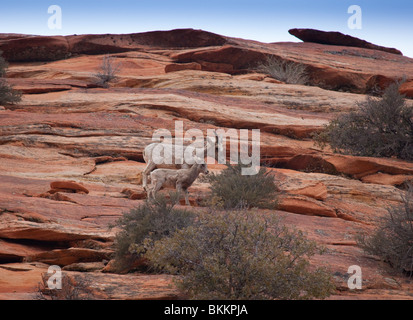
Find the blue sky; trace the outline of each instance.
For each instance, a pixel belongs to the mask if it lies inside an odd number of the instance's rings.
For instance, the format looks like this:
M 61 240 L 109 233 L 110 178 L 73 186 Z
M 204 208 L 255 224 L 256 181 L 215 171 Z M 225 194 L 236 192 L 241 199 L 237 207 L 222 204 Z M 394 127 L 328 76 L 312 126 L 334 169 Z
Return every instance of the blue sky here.
M 379 45 L 398 48 L 406 55 L 413 58 L 413 0 L 382 1 L 378 0 L 261 0 L 176 0 L 66 0 L 9 0 L 0 2 L 0 33 L 18 33 L 48 35 L 62 34 L 61 35 L 95 33 L 131 33 L 158 30 L 168 30 L 178 28 L 187 28 L 202 29 L 220 34 L 265 42 L 292 41 L 300 41 L 287 33 L 290 28 L 313 28 L 328 31 L 337 31 L 357 37 Z M 50 30 L 47 23 L 50 16 L 47 11 L 50 5 L 59 5 L 62 10 L 62 30 Z M 362 29 L 349 29 L 347 22 L 351 15 L 347 11 L 350 5 L 359 5 L 362 11 Z

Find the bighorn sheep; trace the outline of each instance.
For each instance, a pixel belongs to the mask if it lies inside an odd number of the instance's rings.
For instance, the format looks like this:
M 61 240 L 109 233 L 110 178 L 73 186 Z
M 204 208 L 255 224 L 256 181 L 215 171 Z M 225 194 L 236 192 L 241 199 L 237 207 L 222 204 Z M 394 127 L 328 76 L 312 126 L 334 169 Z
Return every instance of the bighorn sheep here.
M 154 149 L 162 143 L 155 142 L 157 143 L 152 143 L 146 146 L 143 152 L 143 156 L 144 160 L 147 164 L 145 168 L 142 173 L 142 185 L 145 190 L 147 186 L 147 181 L 149 176 L 152 171 L 158 168 L 164 168 L 185 169 L 189 168 L 193 165 L 193 161 L 197 155 L 193 154 L 189 159 L 185 157 L 181 160 L 182 164 L 178 163 L 168 165 L 168 164 L 156 164 L 153 158 L 153 153 Z M 223 147 L 222 142 L 214 130 L 215 138 L 215 142 L 208 136 L 206 142 L 203 147 L 203 152 L 204 158 L 214 150 L 215 152 L 215 159 L 217 159 L 219 153 Z M 188 146 L 180 145 L 174 145 L 171 149 L 164 148 L 163 151 L 164 152 L 163 159 L 175 159 L 175 151 L 178 150 L 179 154 L 184 155 L 186 150 Z
M 157 169 L 151 172 L 151 186 L 147 188 L 148 200 L 154 199 L 158 191 L 162 188 L 168 187 L 173 188 L 177 190 L 180 195 L 182 191 L 184 191 L 185 197 L 185 204 L 189 206 L 188 193 L 188 188 L 192 185 L 199 175 L 201 173 L 208 174 L 207 163 L 195 163 L 191 168 L 187 169 L 181 169 L 177 170 L 171 169 Z

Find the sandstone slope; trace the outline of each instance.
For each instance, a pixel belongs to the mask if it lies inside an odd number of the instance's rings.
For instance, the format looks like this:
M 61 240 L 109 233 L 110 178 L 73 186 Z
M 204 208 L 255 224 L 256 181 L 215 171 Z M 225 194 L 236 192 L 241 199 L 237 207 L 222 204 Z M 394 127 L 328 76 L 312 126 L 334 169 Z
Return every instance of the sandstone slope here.
M 142 155 L 143 147 L 151 142 L 152 134 L 158 127 L 174 131 L 175 120 L 183 121 L 185 129 L 261 129 L 261 164 L 272 170 L 281 190 L 279 210 L 262 210 L 265 214 L 282 216 L 287 224 L 303 230 L 308 236 L 327 248 L 326 255 L 314 257 L 312 263 L 330 267 L 338 289 L 331 299 L 412 299 L 413 288 L 408 279 L 393 274 L 375 257 L 366 255 L 357 245 L 355 237 L 358 232 L 371 232 L 388 206 L 400 204 L 403 186 L 413 177 L 413 164 L 395 159 L 339 155 L 316 147 L 310 137 L 338 114 L 357 108 L 357 102 L 365 99 L 365 93 L 377 86 L 385 87 L 390 80 L 413 74 L 413 59 L 382 51 L 308 43 L 264 43 L 221 36 L 198 30 L 188 29 L 128 35 L 88 35 L 64 37 L 48 37 L 17 35 L 0 35 L 0 48 L 11 62 L 7 80 L 24 93 L 22 102 L 0 108 L 0 299 L 32 299 L 42 275 L 52 263 L 61 266 L 73 281 L 93 282 L 93 290 L 100 299 L 160 299 L 179 298 L 179 293 L 171 286 L 173 277 L 160 275 L 120 275 L 102 272 L 111 258 L 116 229 L 108 229 L 123 213 L 140 204 L 145 197 L 141 184 L 141 172 L 145 166 Z M 254 71 L 254 66 L 269 55 L 306 64 L 310 71 L 312 86 L 287 85 Z M 104 55 L 109 53 L 122 66 L 118 79 L 107 88 L 97 87 L 95 75 Z M 347 288 L 348 268 L 357 264 L 363 269 L 363 291 L 351 291 Z M 197 181 L 190 190 L 192 206 L 198 206 L 208 189 L 207 184 Z M 413 82 L 413 78 L 407 78 L 406 93 Z M 222 165 L 212 165 L 210 170 L 218 172 Z

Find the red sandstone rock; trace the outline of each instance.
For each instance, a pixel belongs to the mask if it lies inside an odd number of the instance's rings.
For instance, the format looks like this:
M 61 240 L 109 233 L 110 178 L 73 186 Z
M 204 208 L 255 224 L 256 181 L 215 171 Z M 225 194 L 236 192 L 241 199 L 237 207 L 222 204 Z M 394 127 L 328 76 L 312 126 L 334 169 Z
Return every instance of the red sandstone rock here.
M 354 47 L 325 45 L 313 43 L 281 43 L 263 44 L 247 40 L 225 37 L 200 30 L 184 29 L 121 35 L 88 35 L 57 37 L 24 36 L 20 35 L 10 36 L 0 36 L 0 47 L 8 58 L 17 61 L 56 60 L 71 54 L 79 54 L 120 53 L 124 55 L 134 50 L 144 50 L 150 48 L 168 48 L 170 57 L 178 63 L 198 63 L 202 65 L 202 70 L 231 73 L 236 74 L 251 69 L 271 55 L 287 61 L 297 61 L 306 65 L 310 73 L 311 83 L 320 85 L 337 90 L 343 90 L 361 93 L 367 92 L 376 86 L 380 86 L 381 80 L 374 77 L 382 76 L 393 81 L 399 79 L 402 74 L 408 74 L 411 69 L 410 59 L 402 56 L 396 57 L 390 53 L 381 51 L 382 47 L 374 47 L 367 49 Z M 36 90 L 59 90 L 64 88 L 55 87 L 45 88 Z M 380 74 L 377 74 L 377 61 L 381 63 Z M 132 70 L 129 65 L 122 73 Z M 60 42 L 65 46 L 61 51 L 59 47 Z M 343 63 L 348 66 L 345 70 L 341 67 Z M 128 86 L 132 87 L 131 80 L 127 80 Z M 176 53 L 173 49 L 182 49 Z M 34 88 L 25 88 L 33 92 Z M 97 64 L 91 72 L 97 69 Z M 390 52 L 397 53 L 391 48 Z M 367 62 L 366 57 L 372 58 Z M 165 69 L 167 63 L 161 67 Z M 18 50 L 19 54 L 15 55 Z
M 219 70 L 226 70 L 223 72 L 233 72 L 237 70 L 247 69 L 253 67 L 251 64 L 258 63 L 266 58 L 265 54 L 261 52 L 232 45 L 227 45 L 217 48 L 214 47 L 210 48 L 190 51 L 176 54 L 171 57 L 178 62 L 192 62 L 194 61 L 205 65 L 208 71 L 213 71 L 222 72 Z M 221 65 L 226 67 L 224 69 L 217 67 Z M 209 68 L 206 63 L 210 63 Z
M 175 47 L 201 47 L 223 45 L 226 41 L 225 37 L 201 30 L 185 29 L 179 29 L 168 31 L 157 31 L 133 34 L 107 35 L 84 35 L 60 36 L 36 36 L 16 35 L 12 37 L 8 36 L 0 35 L 0 50 L 4 51 L 3 56 L 9 61 L 52 61 L 67 58 L 72 54 L 80 54 L 116 53 L 135 50 L 144 47 L 172 48 Z
M 47 61 L 68 58 L 70 55 L 69 44 L 65 37 L 61 36 L 21 36 L 23 37 L 7 38 L 0 37 L 0 48 L 3 52 L 3 57 L 8 61 Z
M 107 234 L 103 234 L 99 228 L 90 229 L 71 226 L 62 224 L 52 223 L 39 223 L 24 221 L 4 222 L 4 220 L 0 228 L 0 238 L 15 240 L 19 239 L 40 241 L 59 242 L 64 242 L 76 240 L 91 239 L 100 239 L 113 240 L 113 235 Z
M 100 164 L 109 162 L 118 161 L 127 161 L 127 158 L 123 157 L 118 157 L 104 156 L 100 156 L 102 157 L 98 157 L 94 158 L 94 160 L 96 164 Z
M 25 256 L 32 255 L 44 252 L 50 250 L 50 247 L 46 246 L 42 247 L 39 244 L 38 246 L 34 245 L 28 245 L 17 243 L 10 241 L 0 240 L 0 261 L 21 261 Z
M 171 72 L 173 72 L 185 70 L 201 70 L 202 68 L 201 64 L 200 64 L 196 62 L 192 62 L 188 63 L 177 63 L 169 64 L 165 67 L 165 71 L 166 73 Z
M 269 76 L 259 73 L 249 73 L 247 74 L 235 75 L 234 78 L 238 79 L 247 80 L 262 81 Z M 279 83 L 281 83 L 280 81 Z
M 368 80 L 366 84 L 367 90 L 369 92 L 378 93 L 386 88 L 391 84 L 395 82 L 396 79 L 389 77 L 381 75 L 372 75 Z
M 47 271 L 48 265 L 37 263 L 11 263 L 7 264 L 0 264 L 0 299 L 5 300 L 31 300 L 36 299 L 37 289 L 42 280 L 42 275 Z
M 232 64 L 224 63 L 219 63 L 204 61 L 200 61 L 198 62 L 201 66 L 201 70 L 215 72 L 226 73 L 230 73 L 230 74 L 234 72 L 234 68 Z
M 108 260 L 112 252 L 104 250 L 96 250 L 84 248 L 70 248 L 68 249 L 57 249 L 49 251 L 26 256 L 25 259 L 27 262 L 31 262 L 35 261 L 45 263 L 50 265 L 54 265 L 65 266 L 75 263 L 86 262 L 99 262 L 105 259 Z
M 122 265 L 117 262 L 119 261 L 113 260 L 115 259 L 110 260 L 107 264 L 102 270 L 103 273 L 111 273 L 122 274 L 126 274 L 140 267 L 147 267 L 148 263 L 147 259 L 143 258 L 138 258 L 140 259 L 133 259 L 131 263 L 127 265 Z
M 92 272 L 99 271 L 101 271 L 105 266 L 104 262 L 77 262 L 79 263 L 74 263 L 67 265 L 62 268 L 62 270 L 67 271 Z
M 409 82 L 402 83 L 402 85 L 400 87 L 400 93 L 408 97 L 412 98 L 413 96 L 413 81 L 407 81 Z
M 63 189 L 53 189 L 48 192 L 50 194 L 51 194 L 48 198 L 52 200 L 59 201 L 64 201 L 73 202 L 71 198 L 68 196 L 61 193 L 63 192 L 67 192 L 71 193 L 74 191 L 68 190 L 70 191 L 66 191 Z M 81 194 L 84 192 L 76 192 Z
M 144 275 L 134 274 L 120 275 L 95 272 L 85 272 L 63 271 L 63 275 L 68 277 L 70 283 L 81 292 L 82 286 L 86 285 L 91 298 L 109 300 L 146 300 L 181 299 L 183 298 L 179 291 L 173 283 L 177 276 L 165 275 Z M 38 263 L 22 263 L 0 264 L 0 299 L 9 300 L 31 300 L 36 299 L 38 292 L 39 284 L 43 282 L 42 276 L 46 273 L 46 280 L 49 265 Z
M 307 155 L 303 155 L 299 154 L 290 159 L 285 166 L 290 169 L 299 170 L 310 172 L 317 172 L 328 173 L 333 174 L 337 172 L 337 169 L 332 164 L 327 161 L 320 155 L 315 155 L 311 154 Z
M 390 175 L 413 175 L 413 167 L 410 163 L 392 159 L 365 157 L 360 157 L 345 155 L 331 155 L 308 154 L 304 155 L 298 155 L 290 159 L 285 166 L 290 169 L 307 171 L 328 173 L 331 174 L 344 173 L 358 179 L 380 172 Z
M 47 196 L 45 197 L 49 197 L 46 195 L 58 195 L 55 197 L 50 197 L 51 200 L 52 198 L 56 200 L 60 196 L 59 193 L 59 192 L 68 193 L 74 193 L 78 192 L 81 193 L 81 191 L 77 191 L 73 189 L 72 189 L 55 188 L 50 190 L 45 194 L 42 194 Z
M 338 217 L 334 209 L 327 206 L 322 203 L 312 199 L 308 197 L 300 196 L 302 197 L 296 196 L 284 196 L 280 197 L 278 205 L 279 210 L 300 214 L 307 215 L 312 215 L 328 217 Z
M 413 175 L 413 167 L 411 163 L 393 159 L 366 157 L 357 157 L 345 155 L 331 155 L 323 158 L 329 163 L 332 164 L 337 171 L 343 173 L 351 175 L 357 178 L 361 178 L 365 176 L 379 172 L 396 175 L 402 174 L 403 175 Z
M 87 194 L 90 193 L 88 192 L 90 191 L 80 184 L 73 181 L 56 181 L 49 184 L 53 191 L 53 189 L 57 189 L 58 191 L 63 189 L 64 190 L 72 190 L 76 192 L 83 192 Z
M 322 183 L 317 183 L 316 185 L 308 186 L 305 187 L 300 189 L 292 190 L 288 190 L 289 193 L 307 196 L 308 197 L 314 198 L 314 199 L 323 201 L 326 199 L 327 195 L 327 190 L 326 186 Z
M 98 86 L 92 81 L 87 81 L 67 79 L 55 79 L 51 80 L 45 79 L 38 79 L 34 80 L 32 79 L 12 78 L 8 78 L 8 83 L 13 86 L 13 89 L 20 91 L 24 94 L 38 94 L 52 92 L 57 92 L 61 91 L 70 90 L 73 88 L 95 88 Z
M 353 47 L 359 47 L 369 49 L 379 50 L 395 54 L 402 55 L 402 54 L 399 50 L 392 48 L 388 48 L 372 44 L 364 40 L 359 39 L 348 35 L 345 35 L 339 32 L 328 32 L 312 29 L 290 29 L 289 33 L 295 36 L 301 40 L 305 42 L 313 42 L 323 44 L 344 46 Z
M 135 191 L 127 188 L 123 190 L 122 189 L 122 193 L 126 195 L 129 199 L 133 200 L 146 199 L 147 196 L 145 191 L 143 190 Z
M 413 175 L 393 175 L 382 173 L 377 173 L 375 174 L 374 174 L 362 177 L 361 179 L 363 182 L 370 183 L 388 185 L 393 185 L 398 186 L 408 182 L 409 181 L 413 181 Z
M 121 275 L 93 272 L 69 272 L 65 272 L 72 283 L 73 282 L 75 287 L 79 284 L 94 284 L 88 287 L 90 293 L 95 299 L 110 300 L 169 300 L 182 299 L 183 297 L 174 283 L 176 276 L 170 275 L 155 275 L 133 274 Z

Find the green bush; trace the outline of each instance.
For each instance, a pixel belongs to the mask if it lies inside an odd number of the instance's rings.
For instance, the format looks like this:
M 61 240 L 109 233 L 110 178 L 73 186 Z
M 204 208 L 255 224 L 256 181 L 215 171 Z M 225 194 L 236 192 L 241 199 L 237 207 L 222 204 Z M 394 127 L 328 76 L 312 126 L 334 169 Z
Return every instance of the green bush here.
M 413 275 L 413 185 L 409 185 L 406 194 L 402 196 L 403 202 L 400 206 L 388 208 L 388 214 L 380 220 L 379 224 L 376 230 L 371 236 L 367 235 L 359 235 L 358 240 L 359 244 L 366 252 L 380 257 L 396 270 Z
M 176 232 L 171 236 L 154 242 L 145 255 L 152 265 L 159 270 L 179 275 L 178 287 L 191 299 L 300 299 L 323 298 L 327 297 L 333 288 L 330 276 L 325 270 L 320 268 L 310 271 L 309 264 L 307 258 L 319 252 L 314 242 L 308 241 L 301 232 L 289 230 L 280 224 L 278 219 L 262 216 L 246 211 L 221 211 L 204 214 L 200 216 L 196 224 Z
M 277 204 L 276 199 L 278 189 L 274 181 L 274 176 L 262 166 L 256 175 L 242 175 L 242 171 L 243 165 L 239 164 L 232 166 L 228 163 L 226 168 L 219 174 L 210 174 L 202 179 L 210 183 L 210 194 L 207 200 L 208 204 L 226 209 L 243 207 L 248 208 L 254 207 L 263 208 L 275 208 Z
M 314 136 L 317 144 L 323 148 L 329 144 L 335 152 L 340 152 L 360 156 L 389 157 L 395 156 L 401 159 L 409 160 L 413 160 L 413 108 L 406 105 L 404 97 L 399 92 L 399 83 L 395 83 L 386 88 L 382 97 L 378 98 L 369 97 L 363 102 L 359 104 L 358 110 L 349 113 L 341 116 L 327 125 L 324 132 Z
M 116 226 L 120 228 L 120 232 L 117 233 L 115 241 L 115 253 L 116 269 L 123 270 L 130 268 L 136 260 L 142 257 L 146 250 L 144 244 L 144 240 L 150 240 L 154 241 L 173 234 L 177 230 L 178 230 L 193 224 L 194 214 L 189 211 L 176 209 L 173 207 L 179 194 L 171 194 L 171 205 L 165 196 L 159 195 L 154 201 L 145 203 L 125 214 L 117 221 Z
M 307 68 L 306 66 L 302 64 L 273 57 L 268 57 L 266 61 L 258 65 L 257 71 L 265 73 L 269 75 L 275 79 L 286 83 L 293 84 L 300 84 L 304 85 L 309 82 L 309 78 Z
M 21 93 L 18 91 L 14 90 L 11 86 L 7 84 L 6 80 L 4 78 L 6 74 L 8 65 L 4 58 L 2 57 L 2 53 L 0 50 L 0 105 L 5 104 L 11 104 L 19 102 L 21 99 Z

